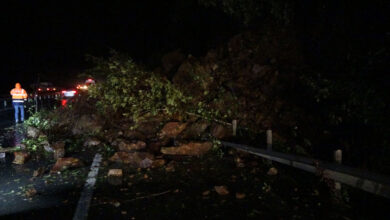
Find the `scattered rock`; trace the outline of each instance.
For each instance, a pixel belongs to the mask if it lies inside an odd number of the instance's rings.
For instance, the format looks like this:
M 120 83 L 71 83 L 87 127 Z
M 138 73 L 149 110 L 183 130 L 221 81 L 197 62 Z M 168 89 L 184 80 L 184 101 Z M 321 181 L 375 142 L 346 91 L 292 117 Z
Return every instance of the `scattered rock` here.
M 54 159 L 63 158 L 65 155 L 65 142 L 63 141 L 58 141 L 54 143 L 53 142 L 52 147 L 54 151 Z
M 163 142 L 152 142 L 148 144 L 148 151 L 152 153 L 160 153 L 161 147 L 165 145 L 165 143 Z
M 75 168 L 83 166 L 83 164 L 81 160 L 77 158 L 69 157 L 67 158 L 61 158 L 57 159 L 57 160 L 55 164 L 51 170 L 51 173 L 53 173 L 65 170 L 69 168 Z
M 191 139 L 198 138 L 204 133 L 209 126 L 210 125 L 206 122 L 196 122 L 198 123 L 194 123 L 189 126 L 184 131 L 181 135 L 181 138 L 187 139 Z
M 274 167 L 272 167 L 268 170 L 267 175 L 273 176 L 278 174 L 278 170 Z
M 202 193 L 203 196 L 206 196 L 210 195 L 210 190 L 207 190 Z
M 166 169 L 165 167 L 166 172 L 174 172 L 175 170 L 176 162 L 175 161 L 171 161 L 171 162 L 167 164 Z
M 117 201 L 113 201 L 115 202 L 112 202 L 112 205 L 117 208 L 121 205 L 121 203 Z
M 45 171 L 45 167 L 41 167 L 39 168 L 33 172 L 33 177 L 37 177 L 43 175 Z
M 46 140 L 45 140 L 41 142 L 41 144 L 46 152 L 53 153 L 54 151 L 54 150 L 51 146 L 49 142 Z
M 221 185 L 223 186 L 215 186 L 214 188 L 216 192 L 220 195 L 225 196 L 223 195 L 228 195 L 230 193 L 227 188 L 228 187 Z
M 241 168 L 245 167 L 245 163 L 244 162 L 240 157 L 235 157 L 234 160 L 237 167 Z
M 160 130 L 160 124 L 162 119 L 158 118 L 149 118 L 148 121 L 140 122 L 136 129 L 136 131 L 140 132 L 145 137 L 140 140 L 150 139 L 154 138 L 159 130 Z
M 164 159 L 157 159 L 153 161 L 152 166 L 154 168 L 156 168 L 164 166 L 166 164 L 166 160 Z
M 96 138 L 89 138 L 84 142 L 83 146 L 88 147 L 92 147 L 97 146 L 102 142 L 98 139 Z
M 127 152 L 116 152 L 109 160 L 112 162 L 116 162 L 133 165 L 133 166 L 138 167 L 140 167 L 143 160 L 147 158 L 153 161 L 154 157 L 152 154 L 145 152 L 131 152 L 133 153 Z
M 98 120 L 97 116 L 91 115 L 83 115 L 77 120 L 76 121 L 72 130 L 72 134 L 75 135 L 81 135 L 87 133 L 97 133 L 101 131 L 102 127 Z
M 168 123 L 164 125 L 159 134 L 160 139 L 169 138 L 175 138 L 187 127 L 187 123 L 175 122 L 168 122 Z
M 113 185 L 121 185 L 122 183 L 123 173 L 122 169 L 110 169 L 107 176 L 108 176 L 108 182 Z
M 145 138 L 146 140 L 145 135 L 144 135 L 140 132 L 136 130 L 129 130 L 131 129 L 127 130 L 123 133 L 123 137 L 128 138 L 126 139 L 137 140 L 145 140 Z
M 34 139 L 39 137 L 40 132 L 39 129 L 31 126 L 28 126 L 27 129 L 27 137 L 32 138 Z
M 26 190 L 25 195 L 26 197 L 30 198 L 36 195 L 37 194 L 37 190 L 34 188 L 30 188 Z
M 130 143 L 124 140 L 120 140 L 118 146 L 120 151 L 129 152 L 135 151 L 137 150 L 141 150 L 146 148 L 146 143 L 142 141 L 138 141 L 134 143 Z
M 174 155 L 184 155 L 197 156 L 202 155 L 208 152 L 212 147 L 212 143 L 210 142 L 191 142 L 187 144 L 183 144 L 177 147 L 164 147 L 160 150 L 163 154 Z
M 237 192 L 235 196 L 236 196 L 236 199 L 243 199 L 247 196 L 246 195 L 245 193 L 241 193 Z
M 140 168 L 148 168 L 152 166 L 153 162 L 154 161 L 148 158 L 146 158 L 142 160 L 139 165 Z
M 14 158 L 15 156 L 13 163 L 15 164 L 19 164 L 19 165 L 23 164 L 28 160 L 30 156 L 29 153 L 22 151 L 18 151 L 20 152 L 14 152 Z

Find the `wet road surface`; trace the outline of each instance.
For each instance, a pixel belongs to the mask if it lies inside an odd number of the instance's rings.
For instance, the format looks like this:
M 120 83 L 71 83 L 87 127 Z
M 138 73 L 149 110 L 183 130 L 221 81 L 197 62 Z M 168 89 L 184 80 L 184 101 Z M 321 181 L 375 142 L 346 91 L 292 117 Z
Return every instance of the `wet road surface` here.
M 13 164 L 13 154 L 7 153 L 5 158 L 0 158 L 0 219 L 72 219 L 84 181 L 89 169 L 88 166 L 81 168 L 62 172 L 61 174 L 50 174 L 49 171 L 54 161 L 46 160 L 42 160 L 38 161 L 33 159 L 29 160 L 26 164 L 22 165 Z M 24 137 L 24 129 L 22 124 L 13 125 L 13 111 L 8 111 L 0 112 L 0 145 L 5 148 L 14 146 L 22 141 Z M 46 170 L 42 176 L 33 177 L 33 172 L 39 168 Z

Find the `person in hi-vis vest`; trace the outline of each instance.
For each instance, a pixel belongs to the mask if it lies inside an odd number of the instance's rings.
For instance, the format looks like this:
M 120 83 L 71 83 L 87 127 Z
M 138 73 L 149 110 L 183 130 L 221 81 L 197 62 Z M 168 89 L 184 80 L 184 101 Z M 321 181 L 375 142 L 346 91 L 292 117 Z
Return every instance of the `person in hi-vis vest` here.
M 28 96 L 26 91 L 22 88 L 20 83 L 17 83 L 16 82 L 14 90 L 13 88 L 10 93 L 12 97 L 12 101 L 15 111 L 15 122 L 17 123 L 19 122 L 18 118 L 19 114 L 19 110 L 21 115 L 20 120 L 22 123 L 24 120 L 24 102 L 27 98 Z

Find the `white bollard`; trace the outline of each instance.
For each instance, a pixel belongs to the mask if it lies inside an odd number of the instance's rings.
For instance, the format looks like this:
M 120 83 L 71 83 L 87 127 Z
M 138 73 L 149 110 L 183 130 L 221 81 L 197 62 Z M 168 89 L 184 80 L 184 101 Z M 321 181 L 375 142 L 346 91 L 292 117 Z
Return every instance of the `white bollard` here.
M 269 128 L 266 132 L 267 140 L 266 138 L 267 144 L 267 149 L 268 151 L 272 151 L 272 130 L 270 129 Z
M 334 160 L 337 164 L 341 164 L 342 162 L 342 151 L 343 150 L 339 149 L 335 151 L 334 152 Z M 335 182 L 335 189 L 338 191 L 342 190 L 341 189 L 341 183 L 339 182 Z
M 237 132 L 237 120 L 233 120 L 232 122 L 233 132 L 233 136 L 236 136 Z

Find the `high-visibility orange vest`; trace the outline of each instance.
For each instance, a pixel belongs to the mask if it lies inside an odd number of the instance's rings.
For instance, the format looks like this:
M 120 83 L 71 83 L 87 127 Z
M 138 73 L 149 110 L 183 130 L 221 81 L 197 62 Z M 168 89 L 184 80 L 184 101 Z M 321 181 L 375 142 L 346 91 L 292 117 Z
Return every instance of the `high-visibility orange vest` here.
M 20 88 L 22 89 L 18 89 L 14 88 L 16 89 L 12 89 L 10 93 L 12 96 L 13 102 L 19 102 L 23 103 L 26 98 L 28 97 L 27 93 L 24 89 Z

